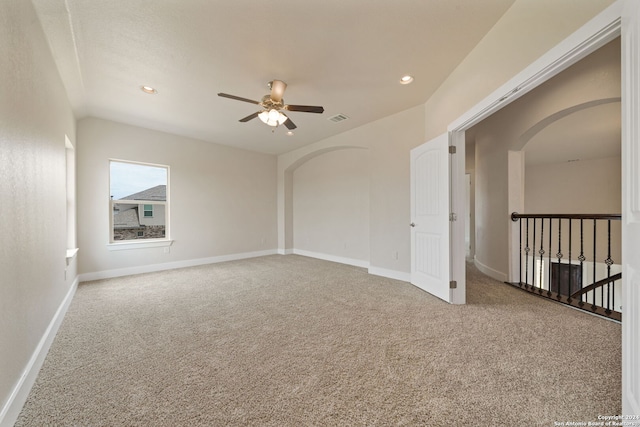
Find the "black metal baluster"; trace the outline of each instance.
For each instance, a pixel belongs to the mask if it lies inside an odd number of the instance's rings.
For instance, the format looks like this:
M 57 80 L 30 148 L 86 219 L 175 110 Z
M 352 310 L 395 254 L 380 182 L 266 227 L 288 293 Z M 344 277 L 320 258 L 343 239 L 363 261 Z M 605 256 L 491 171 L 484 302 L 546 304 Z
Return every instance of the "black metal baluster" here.
M 597 228 L 596 219 L 594 219 L 593 238 L 593 283 L 597 282 L 596 273 L 596 262 L 597 258 L 596 254 L 597 240 Z M 596 294 L 595 288 L 592 292 L 592 303 L 591 307 L 592 311 L 596 310 L 595 298 Z
M 521 288 L 523 283 L 522 282 L 522 269 L 523 271 L 522 261 L 523 257 L 522 256 L 522 236 L 523 232 L 522 230 L 523 226 L 523 222 L 522 219 L 519 219 L 519 267 L 520 265 L 519 272 L 519 287 Z
M 607 279 L 610 280 L 611 274 L 611 265 L 613 264 L 613 260 L 611 258 L 611 220 L 607 220 L 607 225 L 608 253 L 607 258 L 605 262 L 607 266 Z M 607 282 L 607 305 L 605 311 L 607 315 L 611 314 L 611 293 L 610 295 L 611 287 L 611 282 Z M 604 292 L 604 287 L 602 287 L 602 292 Z
M 580 276 L 581 280 L 579 284 L 581 291 L 583 288 L 583 281 L 584 283 L 583 273 L 584 269 L 583 265 L 585 260 L 584 251 L 584 242 L 583 219 L 580 219 L 580 254 L 578 258 L 580 262 Z M 581 308 L 584 304 L 584 298 L 581 294 L 579 304 Z
M 549 236 L 548 265 L 548 275 L 549 279 L 548 281 L 547 296 L 550 297 L 551 295 L 551 288 L 552 266 L 551 258 L 552 254 L 552 224 L 553 218 L 549 217 Z
M 559 218 L 558 231 L 558 251 L 556 255 L 556 256 L 558 260 L 558 274 L 560 271 L 560 266 L 563 255 L 561 251 L 561 244 L 562 226 L 561 228 L 562 223 L 562 219 Z M 559 279 L 558 280 L 558 286 L 556 298 L 560 300 L 561 288 L 561 283 Z M 559 273 L 558 276 L 560 276 Z
M 567 303 L 571 303 L 572 299 L 571 298 L 572 279 L 571 268 L 572 262 L 571 264 L 572 258 L 572 224 L 573 220 L 569 218 L 569 234 L 568 241 L 569 239 L 568 254 L 568 268 L 569 274 L 567 286 L 568 287 L 567 292 Z
M 616 300 L 615 295 L 616 290 L 615 287 L 615 281 L 614 281 L 612 282 L 611 283 L 612 288 L 611 293 L 611 309 L 612 311 L 616 311 L 615 300 Z M 612 263 L 613 265 L 613 261 L 612 259 Z
M 545 252 L 543 248 L 544 234 L 544 218 L 542 218 L 541 221 L 541 233 L 540 238 L 541 240 L 539 252 L 540 258 L 540 262 L 539 275 L 540 285 L 538 290 L 539 294 L 542 294 L 542 290 L 544 285 L 543 280 L 543 264 L 544 266 L 543 257 Z
M 533 222 L 533 234 L 532 245 L 533 249 L 532 256 L 532 283 L 531 281 L 532 290 L 536 285 L 536 272 L 535 263 L 536 259 L 535 250 L 536 242 L 535 244 L 536 236 L 536 219 L 534 219 Z
M 528 282 L 528 257 L 530 249 L 529 246 L 529 218 L 527 218 L 526 221 L 526 229 L 525 234 L 526 232 L 525 253 L 525 288 L 527 288 Z

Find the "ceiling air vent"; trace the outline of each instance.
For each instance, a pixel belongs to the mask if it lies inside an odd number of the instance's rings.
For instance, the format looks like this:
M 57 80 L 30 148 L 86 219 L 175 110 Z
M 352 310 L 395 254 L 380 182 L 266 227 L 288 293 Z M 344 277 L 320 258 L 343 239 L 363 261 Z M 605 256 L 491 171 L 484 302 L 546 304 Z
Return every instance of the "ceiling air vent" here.
M 349 118 L 345 115 L 341 114 L 336 114 L 336 115 L 329 117 L 328 120 L 336 123 L 339 122 L 343 121 L 348 119 Z

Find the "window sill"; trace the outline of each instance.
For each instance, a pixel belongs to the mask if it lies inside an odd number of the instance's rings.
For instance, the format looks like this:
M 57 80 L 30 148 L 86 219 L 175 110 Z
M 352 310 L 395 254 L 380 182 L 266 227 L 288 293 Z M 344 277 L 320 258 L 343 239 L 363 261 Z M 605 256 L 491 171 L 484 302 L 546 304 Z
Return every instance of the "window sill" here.
M 72 260 L 76 257 L 79 250 L 79 248 L 75 248 L 71 249 L 67 249 L 66 252 L 66 262 L 67 266 L 69 265 Z
M 107 244 L 107 249 L 110 251 L 115 251 L 135 249 L 140 249 L 162 247 L 167 247 L 172 245 L 173 240 L 165 239 L 161 239 L 163 240 L 151 241 L 147 240 L 143 241 L 121 242 L 115 243 L 111 243 Z

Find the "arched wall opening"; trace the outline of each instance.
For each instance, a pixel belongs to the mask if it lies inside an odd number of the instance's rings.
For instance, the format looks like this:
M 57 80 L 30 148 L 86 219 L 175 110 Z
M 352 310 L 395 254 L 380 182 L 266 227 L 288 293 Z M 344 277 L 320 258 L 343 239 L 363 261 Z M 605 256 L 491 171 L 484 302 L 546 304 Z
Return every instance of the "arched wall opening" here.
M 369 262 L 369 152 L 368 147 L 358 146 L 331 146 L 312 151 L 289 160 L 288 164 L 281 164 L 282 192 L 284 212 L 282 216 L 283 226 L 279 230 L 279 239 L 285 246 L 281 253 L 296 253 L 366 267 Z

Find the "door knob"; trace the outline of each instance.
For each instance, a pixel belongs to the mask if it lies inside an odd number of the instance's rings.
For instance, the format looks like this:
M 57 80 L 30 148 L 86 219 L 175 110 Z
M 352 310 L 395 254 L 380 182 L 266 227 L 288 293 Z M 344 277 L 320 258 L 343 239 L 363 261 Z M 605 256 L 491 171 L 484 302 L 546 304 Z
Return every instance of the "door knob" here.
M 416 225 L 416 224 L 412 222 L 411 224 L 410 222 L 410 226 L 412 227 L 415 227 Z

